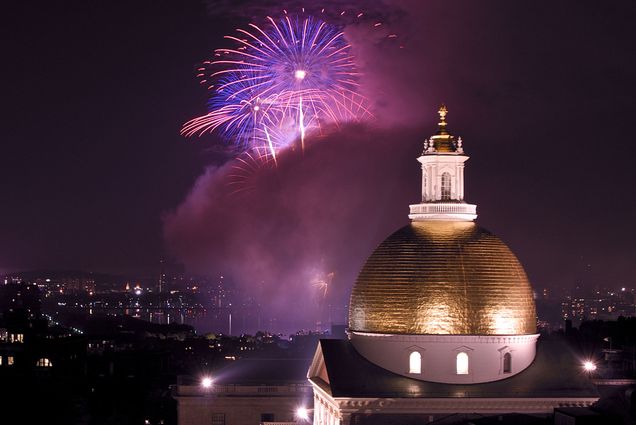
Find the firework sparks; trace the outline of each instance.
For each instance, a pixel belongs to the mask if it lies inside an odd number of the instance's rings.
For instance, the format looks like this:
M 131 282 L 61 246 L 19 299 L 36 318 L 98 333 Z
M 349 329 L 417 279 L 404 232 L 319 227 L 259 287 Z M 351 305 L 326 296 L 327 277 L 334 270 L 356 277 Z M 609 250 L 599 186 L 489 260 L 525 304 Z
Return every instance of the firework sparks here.
M 209 104 L 209 113 L 191 120 L 184 125 L 182 133 L 188 137 L 218 130 L 227 141 L 275 159 L 276 153 L 298 140 L 304 150 L 306 136 L 323 129 L 325 124 L 338 125 L 344 122 L 357 121 L 370 116 L 365 98 L 358 94 L 358 75 L 350 49 L 341 31 L 323 21 L 308 17 L 303 19 L 285 14 L 280 20 L 267 17 L 267 26 L 262 28 L 254 24 L 249 24 L 250 30 L 237 29 L 238 35 L 224 37 L 235 43 L 235 48 L 222 48 L 215 51 L 216 60 L 209 61 L 197 71 L 202 84 L 208 85 L 212 92 Z
M 233 196 L 246 195 L 252 193 L 256 190 L 258 173 L 262 171 L 276 166 L 276 156 L 258 150 L 244 151 L 236 157 L 226 178 L 226 183 L 229 190 L 229 194 Z
M 335 275 L 335 272 L 330 272 L 328 274 L 316 277 L 313 282 L 313 286 L 317 288 L 317 290 L 321 295 L 322 300 L 326 299 L 329 289 L 331 283 Z

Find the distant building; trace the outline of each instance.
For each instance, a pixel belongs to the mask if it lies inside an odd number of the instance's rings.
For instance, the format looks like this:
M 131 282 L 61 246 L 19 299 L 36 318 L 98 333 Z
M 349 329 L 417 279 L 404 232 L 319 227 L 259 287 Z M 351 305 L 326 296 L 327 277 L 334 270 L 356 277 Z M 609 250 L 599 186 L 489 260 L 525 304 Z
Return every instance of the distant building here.
M 178 425 L 253 425 L 273 423 L 280 425 L 297 423 L 297 409 L 302 406 L 310 409 L 312 398 L 311 387 L 307 381 L 306 376 L 309 359 L 241 359 L 209 376 L 210 381 L 203 381 L 208 376 L 203 375 L 196 381 L 187 382 L 182 378 L 175 388 L 174 396 L 178 404 Z
M 20 312 L 4 312 L 0 321 L 0 377 L 10 375 L 40 373 L 52 373 L 57 376 L 83 376 L 86 363 L 86 339 L 81 335 L 66 329 L 55 327 L 49 327 L 45 318 L 30 318 Z
M 636 317 L 636 303 L 633 289 L 624 287 L 614 289 L 602 288 L 597 288 L 591 293 L 583 293 L 579 288 L 573 293 L 564 297 L 561 301 L 561 316 L 562 320 L 571 320 L 574 327 L 579 326 L 584 320 L 615 320 L 621 317 Z
M 348 327 L 344 324 L 332 324 L 331 326 L 331 330 L 330 334 L 331 338 L 338 339 L 345 339 L 347 338 L 346 331 L 346 327 Z
M 4 285 L 0 285 L 0 314 L 12 312 L 21 311 L 28 317 L 35 317 L 39 316 L 41 309 L 40 291 L 36 285 L 22 282 L 10 283 Z

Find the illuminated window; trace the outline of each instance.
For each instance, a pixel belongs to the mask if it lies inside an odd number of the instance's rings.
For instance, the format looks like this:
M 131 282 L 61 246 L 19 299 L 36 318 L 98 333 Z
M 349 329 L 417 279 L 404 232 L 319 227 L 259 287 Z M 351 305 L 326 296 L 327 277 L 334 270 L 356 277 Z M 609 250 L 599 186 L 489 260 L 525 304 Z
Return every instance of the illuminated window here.
M 1 355 L 0 357 L 0 365 L 1 367 L 3 362 L 3 358 Z
M 511 354 L 509 353 L 505 353 L 503 357 L 503 373 L 511 373 Z
M 53 366 L 51 361 L 47 358 L 39 358 L 36 364 L 37 367 L 51 367 Z
M 446 172 L 442 174 L 441 181 L 441 199 L 444 200 L 450 200 L 451 198 L 451 178 L 450 173 Z
M 456 359 L 456 373 L 459 374 L 468 374 L 469 372 L 469 361 L 468 356 L 465 352 L 461 352 L 457 354 Z
M 9 337 L 9 342 L 14 343 L 23 343 L 24 341 L 24 335 L 22 334 L 10 334 Z
M 7 365 L 9 366 L 14 364 L 14 357 L 12 356 L 7 356 Z
M 420 374 L 421 372 L 421 355 L 419 352 L 415 351 L 410 354 L 409 359 L 409 373 Z

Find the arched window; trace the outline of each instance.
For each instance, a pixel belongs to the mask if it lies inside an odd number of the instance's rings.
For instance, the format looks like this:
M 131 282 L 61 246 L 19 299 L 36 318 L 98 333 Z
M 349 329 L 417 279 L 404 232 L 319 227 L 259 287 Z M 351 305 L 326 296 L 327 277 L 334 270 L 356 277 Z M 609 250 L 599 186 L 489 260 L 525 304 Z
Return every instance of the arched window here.
M 505 353 L 503 357 L 503 373 L 511 373 L 511 354 L 509 353 Z
M 451 198 L 451 178 L 450 173 L 446 172 L 442 174 L 441 181 L 441 200 L 450 200 Z
M 427 198 L 427 195 L 428 191 L 426 186 L 427 184 L 427 180 L 426 173 L 424 170 L 423 174 L 422 187 L 422 202 L 426 202 Z
M 52 367 L 53 365 L 49 358 L 39 358 L 36 364 L 37 367 Z
M 469 360 L 468 356 L 465 352 L 461 352 L 457 354 L 456 359 L 456 373 L 459 374 L 468 374 L 469 372 Z
M 419 352 L 415 351 L 410 354 L 409 359 L 409 373 L 420 374 L 421 372 L 421 355 Z

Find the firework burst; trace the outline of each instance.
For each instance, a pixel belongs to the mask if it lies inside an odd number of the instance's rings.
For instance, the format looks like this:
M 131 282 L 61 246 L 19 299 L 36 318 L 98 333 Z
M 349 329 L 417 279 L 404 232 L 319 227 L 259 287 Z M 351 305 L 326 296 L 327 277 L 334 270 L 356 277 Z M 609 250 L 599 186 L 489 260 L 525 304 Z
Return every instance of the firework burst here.
M 277 152 L 298 139 L 303 149 L 307 135 L 324 130 L 326 124 L 337 126 L 344 122 L 357 121 L 370 115 L 364 97 L 358 94 L 358 75 L 349 45 L 338 28 L 311 17 L 302 18 L 286 16 L 278 20 L 268 17 L 266 26 L 262 28 L 254 24 L 249 24 L 249 30 L 237 29 L 237 35 L 224 37 L 236 44 L 233 48 L 224 48 L 215 50 L 215 60 L 204 63 L 197 74 L 212 93 L 209 103 L 209 113 L 189 121 L 183 126 L 182 135 L 191 136 L 218 130 L 227 141 L 272 158 L 275 162 Z
M 319 274 L 313 279 L 312 284 L 317 290 L 321 300 L 324 301 L 327 297 L 330 285 L 335 275 L 335 272 L 331 272 L 326 274 Z

